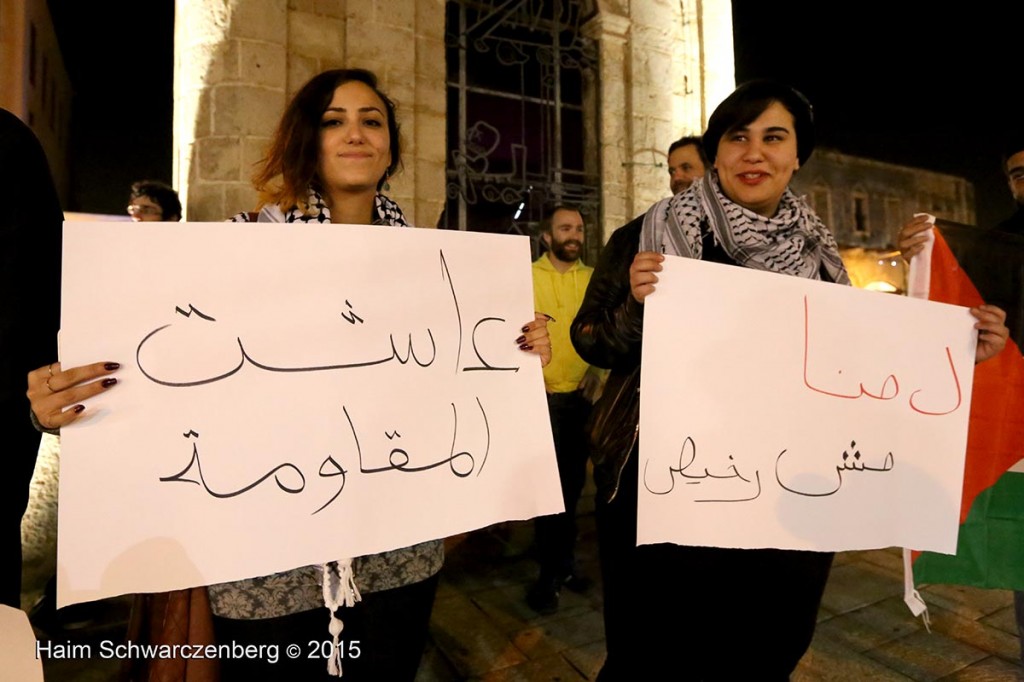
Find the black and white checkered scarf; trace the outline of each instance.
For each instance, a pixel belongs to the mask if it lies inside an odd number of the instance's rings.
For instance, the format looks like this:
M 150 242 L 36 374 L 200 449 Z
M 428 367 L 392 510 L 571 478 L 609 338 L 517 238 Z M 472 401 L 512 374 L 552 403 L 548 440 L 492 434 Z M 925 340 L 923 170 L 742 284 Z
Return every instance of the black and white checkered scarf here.
M 310 187 L 307 200 L 308 210 L 304 210 L 297 206 L 286 212 L 282 211 L 277 205 L 269 204 L 263 207 L 259 212 L 256 222 L 310 222 L 327 223 L 331 222 L 330 211 L 319 193 Z M 399 205 L 387 196 L 378 193 L 375 197 L 375 216 L 372 224 L 405 227 L 409 226 Z M 245 213 L 239 213 L 230 220 L 236 222 L 250 222 L 250 216 Z
M 711 171 L 683 192 L 654 204 L 645 215 L 640 240 L 640 249 L 699 259 L 702 255 L 702 236 L 705 230 L 710 230 L 715 240 L 733 260 L 742 266 L 812 279 L 822 279 L 822 270 L 832 282 L 849 285 L 850 281 L 831 233 L 806 203 L 787 188 L 783 194 L 775 216 L 766 218 L 728 199 L 721 190 L 716 172 Z

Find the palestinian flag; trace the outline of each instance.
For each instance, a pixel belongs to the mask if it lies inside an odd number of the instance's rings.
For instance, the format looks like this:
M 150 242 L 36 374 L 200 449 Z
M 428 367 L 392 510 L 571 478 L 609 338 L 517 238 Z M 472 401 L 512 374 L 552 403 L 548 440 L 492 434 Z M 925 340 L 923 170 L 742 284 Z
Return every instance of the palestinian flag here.
M 1020 351 L 1024 321 L 1024 238 L 1009 234 L 939 222 L 931 246 L 911 261 L 909 295 L 964 306 L 976 306 L 985 301 L 1007 310 L 1011 338 L 1002 354 L 976 366 L 970 416 L 957 552 L 955 556 L 926 552 L 913 554 L 912 572 L 915 582 L 961 584 L 989 588 L 1024 590 L 1024 389 L 1024 360 Z

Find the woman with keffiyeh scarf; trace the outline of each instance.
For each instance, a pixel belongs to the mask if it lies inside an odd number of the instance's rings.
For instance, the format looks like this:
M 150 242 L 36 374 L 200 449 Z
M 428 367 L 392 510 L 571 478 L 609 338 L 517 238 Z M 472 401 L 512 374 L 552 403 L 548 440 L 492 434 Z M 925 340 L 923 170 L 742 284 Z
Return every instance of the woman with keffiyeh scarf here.
M 383 553 L 300 568 L 273 575 L 208 587 L 217 642 L 271 647 L 283 654 L 275 661 L 242 658 L 221 660 L 222 679 L 324 679 L 339 674 L 338 646 L 328 666 L 322 659 L 306 658 L 307 643 L 333 639 L 336 645 L 344 627 L 343 643 L 359 642 L 357 658 L 349 645 L 343 651 L 345 680 L 413 680 L 426 640 L 427 628 L 443 554 L 443 543 L 438 540 Z M 234 221 L 359 224 L 404 227 L 408 225 L 398 205 L 380 192 L 401 163 L 399 130 L 393 102 L 377 87 L 376 75 L 362 69 L 338 69 L 316 75 L 297 92 L 285 110 L 267 154 L 253 179 L 262 199 L 258 214 L 238 213 Z M 53 429 L 76 420 L 85 409 L 84 399 L 116 386 L 116 379 L 107 376 L 119 369 L 117 363 L 106 362 L 64 370 L 56 363 L 29 374 L 29 392 L 34 416 L 42 427 Z M 539 316 L 525 325 L 516 342 L 523 351 L 539 354 L 543 365 L 551 359 L 545 318 Z M 289 645 L 303 647 L 303 655 L 296 659 L 283 655 Z M 330 622 L 322 608 L 330 608 Z
M 755 81 L 740 86 L 712 113 L 702 145 L 714 169 L 684 192 L 655 204 L 643 215 L 614 233 L 606 246 L 572 328 L 572 341 L 584 361 L 613 370 L 596 412 L 605 413 L 594 436 L 594 475 L 598 488 L 597 521 L 604 590 L 604 614 L 608 655 L 598 680 L 672 679 L 689 680 L 787 680 L 812 640 L 818 608 L 833 560 L 833 553 L 771 549 L 752 550 L 678 546 L 668 544 L 636 546 L 637 450 L 635 434 L 624 439 L 615 426 L 634 434 L 644 299 L 654 292 L 665 253 L 846 285 L 850 282 L 831 233 L 801 198 L 787 187 L 794 173 L 809 158 L 814 146 L 813 114 L 809 101 L 791 87 L 768 81 Z M 1001 313 L 987 306 L 972 311 L 979 320 L 979 359 L 998 351 L 1005 336 Z

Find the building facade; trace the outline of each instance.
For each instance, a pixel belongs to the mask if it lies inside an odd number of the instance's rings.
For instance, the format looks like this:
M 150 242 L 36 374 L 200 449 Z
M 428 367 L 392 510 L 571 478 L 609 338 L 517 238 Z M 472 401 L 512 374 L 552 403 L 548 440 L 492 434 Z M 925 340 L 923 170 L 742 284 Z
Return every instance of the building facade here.
M 940 219 L 971 225 L 975 224 L 974 187 L 969 181 L 956 176 L 854 156 L 828 149 L 818 149 L 793 178 L 792 187 L 797 194 L 804 196 L 835 236 L 854 286 L 893 293 L 905 293 L 907 267 L 896 248 L 900 227 L 917 212 L 931 213 Z
M 45 151 L 62 204 L 67 202 L 69 188 L 68 163 L 72 94 L 71 84 L 57 40 L 46 0 L 0 0 L 0 106 L 16 115 L 33 130 Z
M 258 202 L 249 180 L 288 97 L 311 76 L 330 67 L 364 67 L 377 72 L 383 89 L 397 102 L 403 133 L 404 170 L 391 181 L 391 193 L 416 225 L 473 229 L 473 220 L 452 215 L 471 193 L 468 172 L 477 173 L 474 199 L 490 187 L 489 203 L 512 215 L 541 186 L 547 199 L 580 195 L 593 205 L 593 245 L 667 193 L 665 151 L 669 143 L 683 134 L 701 132 L 712 109 L 734 88 L 731 6 L 727 0 L 514 0 L 229 0 L 212 4 L 178 0 L 176 5 L 174 175 L 189 220 L 217 220 Z M 471 73 L 484 54 L 509 63 L 506 74 Z M 567 79 L 557 87 L 542 81 L 535 92 L 525 90 L 534 72 Z M 534 121 L 548 121 L 545 136 L 514 135 L 514 127 L 531 128 Z M 558 46 L 565 44 L 587 58 L 576 64 Z M 503 106 L 477 107 L 481 97 L 495 97 Z M 515 157 L 524 161 L 513 171 L 508 166 Z

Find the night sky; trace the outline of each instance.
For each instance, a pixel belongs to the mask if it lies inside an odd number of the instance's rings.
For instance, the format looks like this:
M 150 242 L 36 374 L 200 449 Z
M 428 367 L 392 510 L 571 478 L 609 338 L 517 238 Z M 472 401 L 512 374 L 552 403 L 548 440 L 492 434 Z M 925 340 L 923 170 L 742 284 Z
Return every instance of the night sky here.
M 737 82 L 760 76 L 787 81 L 805 93 L 815 106 L 819 143 L 849 153 L 960 175 L 975 183 L 979 224 L 988 226 L 1013 210 L 1008 191 L 999 169 L 1001 142 L 1019 120 L 1018 97 L 1010 89 L 1019 85 L 1020 33 L 1024 25 L 1024 2 L 983 2 L 966 5 L 969 16 L 940 9 L 936 3 L 869 0 L 851 3 L 733 0 Z M 129 183 L 144 176 L 170 180 L 173 52 L 173 0 L 102 4 L 101 30 L 80 31 L 98 5 L 77 0 L 49 0 L 75 91 L 72 159 L 73 187 L 69 210 L 121 213 Z

